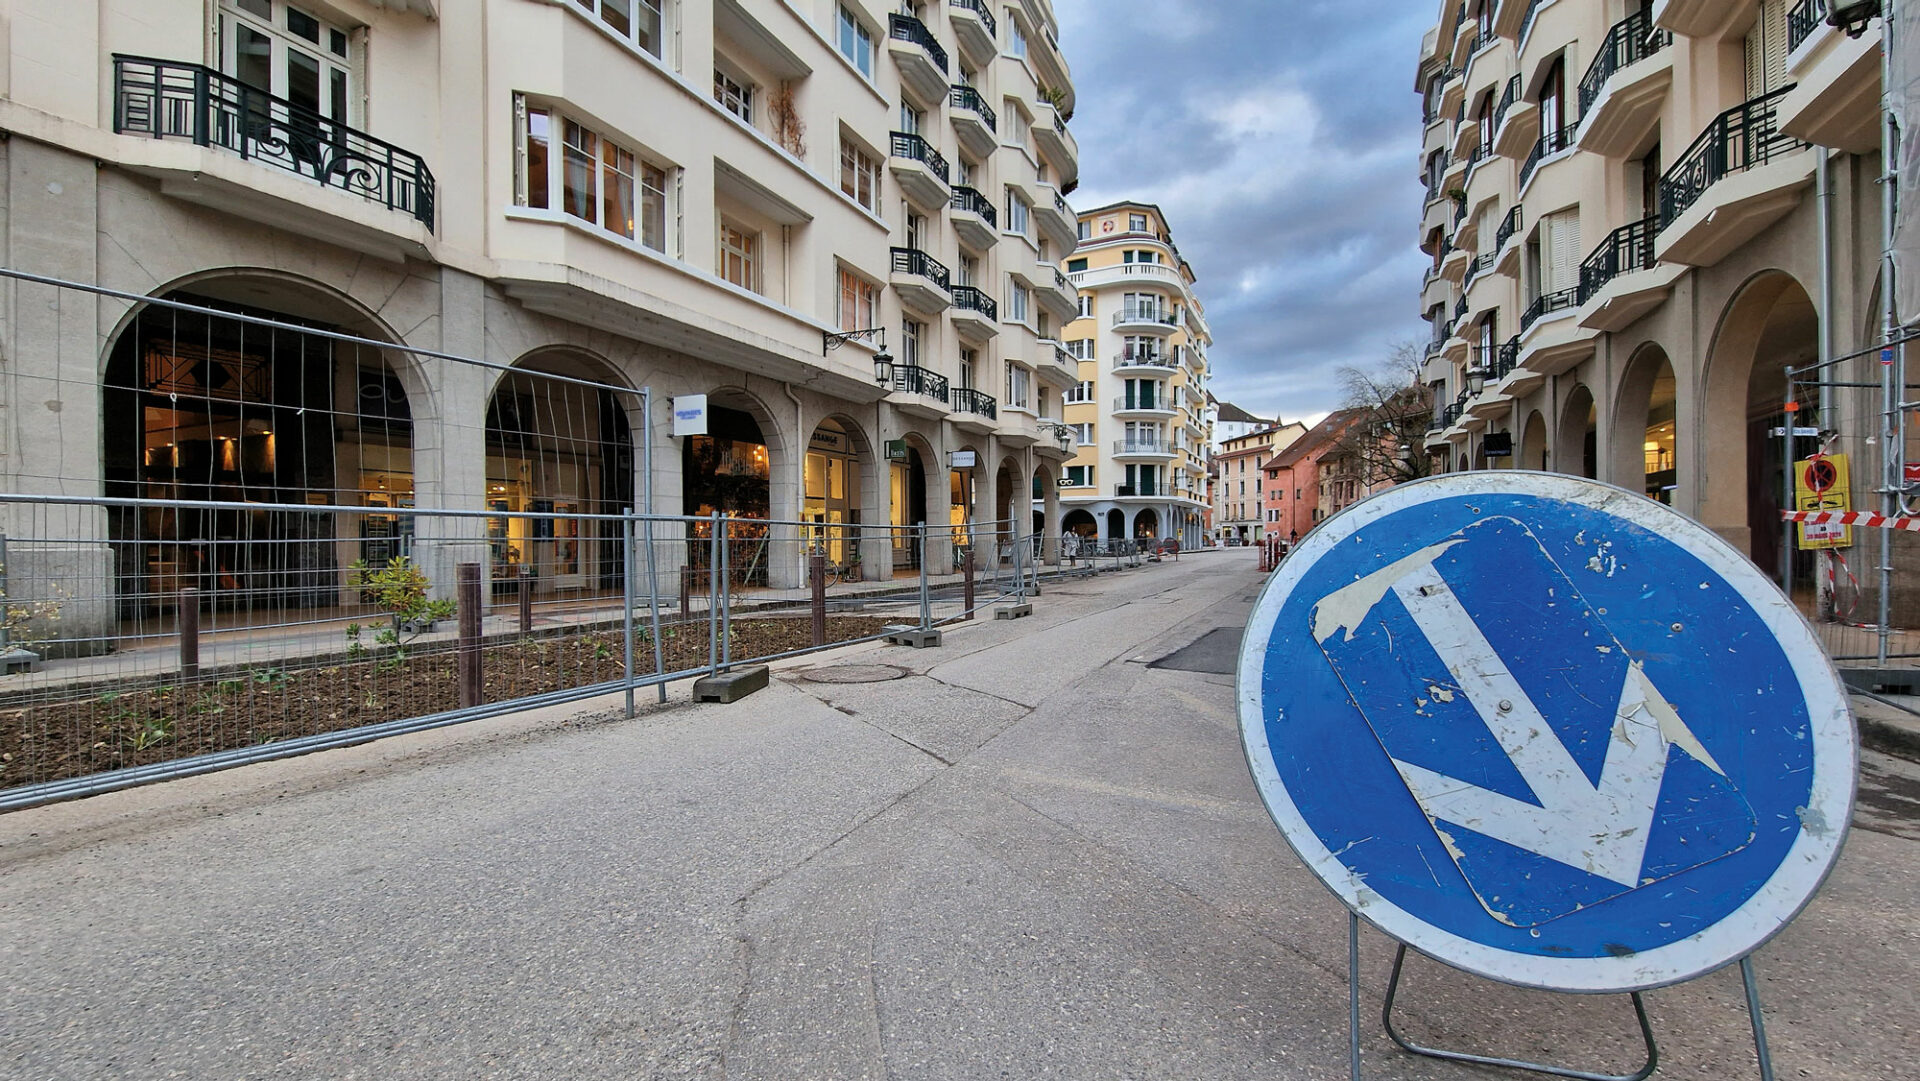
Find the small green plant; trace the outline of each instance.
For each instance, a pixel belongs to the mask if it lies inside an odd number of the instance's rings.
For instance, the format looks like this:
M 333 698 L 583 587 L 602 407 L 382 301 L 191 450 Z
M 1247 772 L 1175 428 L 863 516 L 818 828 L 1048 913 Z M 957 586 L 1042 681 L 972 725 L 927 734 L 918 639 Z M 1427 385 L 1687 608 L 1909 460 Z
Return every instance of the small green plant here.
M 174 733 L 174 723 L 171 717 L 150 718 L 136 728 L 126 739 L 130 748 L 136 751 L 143 751 L 171 738 Z
M 609 645 L 604 641 L 600 640 L 595 640 L 593 644 L 593 655 L 596 660 L 605 660 L 613 657 L 613 651 Z
M 229 694 L 237 693 L 245 686 L 245 682 L 239 679 L 225 679 L 217 682 L 215 686 L 218 691 Z
M 253 683 L 277 687 L 284 685 L 288 679 L 288 674 L 285 669 L 274 667 L 254 669 L 250 673 Z
M 350 567 L 349 585 L 361 591 L 370 601 L 388 612 L 391 622 L 373 635 L 375 645 L 392 649 L 392 654 L 380 662 L 380 670 L 393 670 L 406 662 L 405 644 L 429 628 L 435 620 L 452 618 L 457 606 L 450 600 L 429 598 L 431 581 L 408 556 L 395 556 L 380 568 L 372 568 L 363 560 L 356 560 Z M 361 642 L 362 625 L 352 622 L 346 630 L 348 656 L 358 659 L 368 652 Z

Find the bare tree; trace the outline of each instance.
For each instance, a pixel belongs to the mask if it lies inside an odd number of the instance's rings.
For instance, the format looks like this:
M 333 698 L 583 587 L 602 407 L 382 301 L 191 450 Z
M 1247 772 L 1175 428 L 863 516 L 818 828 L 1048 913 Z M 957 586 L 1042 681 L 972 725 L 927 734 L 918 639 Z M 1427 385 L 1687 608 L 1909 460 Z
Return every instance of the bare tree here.
M 1369 490 L 1423 477 L 1437 471 L 1423 444 L 1435 406 L 1431 390 L 1419 379 L 1425 356 L 1419 344 L 1410 340 L 1392 344 L 1383 360 L 1370 367 L 1347 365 L 1337 371 L 1346 393 L 1346 406 L 1357 414 L 1338 439 L 1335 456 L 1349 459 Z

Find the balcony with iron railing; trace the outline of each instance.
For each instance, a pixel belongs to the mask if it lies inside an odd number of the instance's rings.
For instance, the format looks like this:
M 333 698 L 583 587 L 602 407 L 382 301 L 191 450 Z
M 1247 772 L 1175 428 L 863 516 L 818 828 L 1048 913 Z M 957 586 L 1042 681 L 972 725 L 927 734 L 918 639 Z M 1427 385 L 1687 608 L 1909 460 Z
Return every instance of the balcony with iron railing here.
M 917 205 L 932 210 L 948 204 L 951 197 L 948 160 L 924 137 L 916 133 L 896 131 L 890 134 L 888 164 L 903 193 Z
M 1641 10 L 1632 13 L 1611 28 L 1589 66 L 1579 85 L 1578 97 L 1582 116 L 1586 116 L 1599 98 L 1609 79 L 1617 72 L 1655 54 L 1671 45 L 1673 36 L 1670 31 L 1653 27 L 1649 11 Z
M 896 363 L 894 367 L 894 390 L 924 396 L 944 404 L 949 402 L 950 387 L 948 379 L 931 370 L 916 365 Z
M 1141 326 L 1156 329 L 1175 329 L 1179 321 L 1177 313 L 1173 310 L 1148 306 L 1123 306 L 1122 310 L 1114 313 L 1111 324 L 1115 327 L 1132 326 Z
M 954 387 L 949 389 L 949 404 L 954 413 L 993 419 L 997 419 L 998 411 L 997 399 L 977 389 L 964 387 Z
M 435 224 L 435 179 L 420 156 L 202 65 L 118 54 L 114 58 L 113 124 L 115 133 L 186 142 L 226 151 L 261 165 L 290 173 L 408 215 L 432 230 Z
M 1551 313 L 1574 308 L 1578 302 L 1579 288 L 1575 287 L 1543 294 L 1535 298 L 1523 312 L 1520 323 L 1520 331 L 1523 336 L 1544 316 Z
M 913 88 L 921 100 L 930 104 L 936 103 L 944 97 L 948 86 L 949 60 L 947 54 L 928 27 L 917 18 L 896 12 L 889 15 L 889 52 L 894 58 L 903 80 Z
M 1170 413 L 1177 412 L 1179 408 L 1172 396 L 1165 394 L 1142 394 L 1136 393 L 1114 398 L 1113 409 L 1114 414 L 1127 413 Z
M 896 131 L 890 134 L 890 157 L 920 163 L 935 175 L 944 186 L 949 182 L 950 169 L 948 161 L 922 135 Z
M 1177 364 L 1174 354 L 1162 349 L 1140 349 L 1132 347 L 1124 347 L 1114 358 L 1113 367 L 1117 369 L 1140 368 L 1153 368 L 1174 369 Z
M 953 308 L 957 311 L 968 311 L 977 313 L 990 321 L 997 321 L 997 304 L 995 300 L 977 287 L 966 285 L 952 286 Z
M 1777 108 L 1782 98 L 1794 88 L 1790 85 L 1733 107 L 1718 115 L 1664 174 L 1659 183 L 1659 257 L 1693 265 L 1709 265 L 1780 218 L 1799 201 L 1799 191 L 1811 184 L 1812 156 L 1796 154 L 1810 145 L 1780 131 Z
M 976 250 L 983 250 L 997 243 L 999 236 L 997 224 L 997 211 L 992 201 L 976 189 L 962 185 L 952 187 L 949 201 L 950 213 L 949 217 L 955 230 L 968 246 Z
M 1613 230 L 1588 256 L 1581 265 L 1578 304 L 1584 305 L 1621 274 L 1650 269 L 1655 265 L 1655 239 L 1658 218 L 1648 217 Z
M 1518 205 L 1514 205 L 1503 219 L 1501 224 L 1496 232 L 1495 245 L 1496 252 L 1504 249 L 1507 243 L 1520 229 L 1522 222 L 1522 208 Z
M 955 85 L 950 88 L 948 99 L 951 124 L 963 147 L 975 156 L 983 157 L 991 153 L 997 144 L 997 115 L 976 88 L 966 85 Z
M 1787 48 L 1790 53 L 1796 50 L 1825 23 L 1828 13 L 1827 0 L 1800 0 L 1787 13 Z
M 926 252 L 913 248 L 892 247 L 891 252 L 891 284 L 904 302 L 922 312 L 938 312 L 948 306 L 952 300 L 949 269 Z
M 1578 123 L 1572 123 L 1543 133 L 1524 162 L 1519 175 L 1520 188 L 1525 188 L 1544 159 L 1566 150 L 1573 145 L 1573 139 L 1578 129 Z
M 1508 81 L 1494 111 L 1493 128 L 1497 132 L 1513 106 L 1520 98 L 1522 80 L 1519 75 L 1514 75 Z
M 1136 438 L 1114 440 L 1112 454 L 1117 457 L 1138 456 L 1171 456 L 1176 452 L 1173 444 L 1165 439 Z M 1140 494 L 1153 494 L 1150 490 Z

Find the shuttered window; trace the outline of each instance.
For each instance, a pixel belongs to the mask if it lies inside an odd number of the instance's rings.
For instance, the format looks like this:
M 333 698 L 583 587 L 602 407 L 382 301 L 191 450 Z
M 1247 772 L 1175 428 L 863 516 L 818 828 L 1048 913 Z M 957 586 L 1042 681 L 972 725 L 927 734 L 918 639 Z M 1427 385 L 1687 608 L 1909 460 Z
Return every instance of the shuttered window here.
M 1540 293 L 1544 295 L 1572 288 L 1578 283 L 1578 268 L 1581 261 L 1579 211 L 1575 208 L 1548 214 L 1542 222 L 1541 281 Z
M 1744 42 L 1746 70 L 1746 98 L 1751 101 L 1786 84 L 1787 34 L 1787 14 L 1788 0 L 1761 0 L 1759 13 Z

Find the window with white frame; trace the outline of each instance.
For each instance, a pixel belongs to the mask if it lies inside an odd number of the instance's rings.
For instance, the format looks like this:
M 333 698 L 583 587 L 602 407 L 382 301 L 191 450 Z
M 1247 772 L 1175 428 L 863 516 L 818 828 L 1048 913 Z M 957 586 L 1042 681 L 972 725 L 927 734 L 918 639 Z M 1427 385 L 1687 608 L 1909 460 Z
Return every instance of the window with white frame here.
M 1091 445 L 1095 442 L 1095 423 L 1082 423 L 1070 426 L 1074 431 L 1078 445 L 1086 446 Z
M 838 26 L 837 41 L 840 52 L 865 76 L 871 78 L 873 74 L 874 48 L 874 35 L 853 13 L 847 6 L 841 4 L 838 8 Z
M 1027 56 L 1027 41 L 1026 34 L 1017 19 L 1010 18 L 1006 20 L 1008 27 L 1007 53 L 1012 56 L 1023 58 Z
M 1065 343 L 1068 351 L 1075 358 L 1081 360 L 1095 360 L 1094 339 L 1086 339 L 1076 339 Z
M 1088 318 L 1093 316 L 1093 299 L 1091 295 L 1083 294 L 1077 297 L 1077 318 Z
M 877 213 L 879 189 L 877 159 L 843 133 L 841 137 L 840 162 L 840 190 L 867 210 Z
M 749 80 L 736 77 L 731 73 L 716 67 L 714 71 L 713 98 L 723 109 L 749 124 L 753 124 L 753 111 L 752 106 L 755 87 Z
M 1095 487 L 1094 471 L 1095 467 L 1091 465 L 1076 465 L 1067 467 L 1060 483 L 1062 487 Z
M 1069 404 L 1092 401 L 1094 397 L 1094 383 L 1090 381 L 1079 381 L 1074 387 L 1067 391 L 1065 401 Z
M 1148 227 L 1148 218 L 1143 214 L 1129 214 L 1129 232 L 1146 232 Z
M 757 272 L 757 252 L 759 236 L 723 216 L 719 221 L 717 263 L 719 275 L 723 280 L 752 291 L 758 291 L 760 287 Z
M 879 287 L 843 267 L 838 270 L 839 283 L 837 311 L 837 326 L 842 330 L 858 330 L 869 329 L 877 325 Z
M 1082 241 L 1090 239 L 1091 235 L 1091 223 L 1087 221 L 1079 221 L 1077 229 L 1077 238 Z
M 916 367 L 921 366 L 922 345 L 926 327 L 924 323 L 910 319 L 904 319 L 902 325 L 902 337 L 901 358 L 903 363 Z
M 1006 386 L 1005 403 L 1009 408 L 1028 409 L 1030 388 L 1031 374 L 1024 368 L 1009 361 L 1005 363 Z
M 1030 235 L 1030 204 L 1010 185 L 1006 190 L 1007 221 L 1004 227 L 1006 231 L 1023 235 Z
M 222 0 L 218 20 L 221 70 L 241 82 L 290 101 L 316 115 L 342 123 L 351 123 L 355 100 L 350 31 L 321 19 L 301 5 L 278 0 Z
M 975 386 L 974 375 L 978 354 L 976 350 L 968 349 L 962 349 L 960 353 L 959 362 L 956 373 L 958 386 L 964 389 L 971 389 Z
M 662 56 L 662 23 L 661 6 L 658 0 L 573 0 L 575 6 L 594 18 L 617 36 L 656 57 Z
M 1025 148 L 1029 146 L 1030 122 L 1020 107 L 1016 99 L 1009 97 L 1003 99 L 1003 111 L 1000 115 L 1005 126 L 1006 136 L 1003 141 L 1008 145 Z
M 558 210 L 656 250 L 667 251 L 668 170 L 641 157 L 637 152 L 549 106 L 532 104 L 517 98 L 519 141 L 517 192 L 521 205 L 536 209 Z
M 1026 323 L 1030 316 L 1030 291 L 1027 286 L 1016 280 L 1009 279 L 1007 297 L 1007 319 L 1013 322 Z

